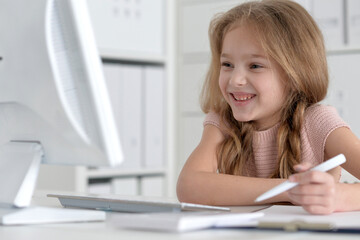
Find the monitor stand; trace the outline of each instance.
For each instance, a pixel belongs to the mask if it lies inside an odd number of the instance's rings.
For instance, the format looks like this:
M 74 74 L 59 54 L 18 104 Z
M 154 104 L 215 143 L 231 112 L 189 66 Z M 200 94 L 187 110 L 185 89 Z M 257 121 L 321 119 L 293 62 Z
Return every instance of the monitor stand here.
M 43 149 L 39 142 L 23 141 L 13 141 L 0 146 L 0 224 L 5 225 L 13 225 L 34 224 L 47 223 L 97 221 L 104 221 L 106 216 L 105 212 L 90 210 L 66 209 L 62 208 L 38 207 L 29 207 L 31 202 L 36 183 L 40 165 L 44 157 Z
M 19 225 L 42 224 L 58 223 L 79 222 L 102 221 L 105 221 L 106 217 L 106 213 L 102 211 L 91 210 L 71 209 L 47 207 L 35 207 L 15 208 L 0 208 L 0 225 Z

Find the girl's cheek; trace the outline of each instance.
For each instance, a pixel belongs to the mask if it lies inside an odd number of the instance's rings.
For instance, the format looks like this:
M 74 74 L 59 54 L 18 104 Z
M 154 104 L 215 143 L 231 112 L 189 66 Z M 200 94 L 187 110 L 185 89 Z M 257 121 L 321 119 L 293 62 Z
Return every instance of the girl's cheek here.
M 219 86 L 221 91 L 223 95 L 224 96 L 225 96 L 226 88 L 226 83 L 224 79 L 222 78 L 220 78 L 219 81 Z

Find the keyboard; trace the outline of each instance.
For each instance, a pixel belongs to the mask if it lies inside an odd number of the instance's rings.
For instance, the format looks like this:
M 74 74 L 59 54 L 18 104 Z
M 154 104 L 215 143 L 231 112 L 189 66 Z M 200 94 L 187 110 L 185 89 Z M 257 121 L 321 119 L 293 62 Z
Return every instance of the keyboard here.
M 49 194 L 46 196 L 51 197 L 58 198 L 62 206 L 69 208 L 76 208 L 93 209 L 107 211 L 130 212 L 146 213 L 153 212 L 170 212 L 193 211 L 218 211 L 229 212 L 231 208 L 225 207 L 179 202 L 177 200 L 151 197 L 133 196 L 88 194 Z

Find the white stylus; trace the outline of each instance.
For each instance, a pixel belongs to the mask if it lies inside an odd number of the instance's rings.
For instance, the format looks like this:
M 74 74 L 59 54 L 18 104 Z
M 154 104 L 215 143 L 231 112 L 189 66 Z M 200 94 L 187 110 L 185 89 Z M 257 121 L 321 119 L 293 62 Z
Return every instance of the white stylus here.
M 298 185 L 298 184 L 299 183 L 295 182 L 286 181 L 286 182 L 280 184 L 273 188 L 256 198 L 255 202 L 259 202 L 267 199 L 277 195 L 290 189 Z M 320 164 L 309 170 L 310 171 L 318 171 L 325 172 L 334 168 L 346 162 L 346 157 L 342 154 L 340 154 Z

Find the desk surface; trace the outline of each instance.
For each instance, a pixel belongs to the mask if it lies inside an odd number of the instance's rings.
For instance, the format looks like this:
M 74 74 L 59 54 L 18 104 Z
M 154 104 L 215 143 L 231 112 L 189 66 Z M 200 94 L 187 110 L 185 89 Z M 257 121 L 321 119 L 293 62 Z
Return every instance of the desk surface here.
M 26 226 L 0 226 L 0 240 L 17 239 L 36 240 L 49 239 L 53 240 L 74 239 L 84 239 L 88 240 L 97 239 L 95 240 L 104 239 L 108 240 L 115 239 L 130 239 L 134 240 L 139 239 L 153 239 L 160 240 L 179 239 L 183 240 L 192 239 L 219 239 L 223 240 L 230 239 L 250 239 L 254 240 L 261 239 L 272 239 L 276 240 L 287 239 L 308 239 L 306 240 L 319 239 L 329 240 L 334 239 L 359 239 L 360 235 L 350 234 L 322 233 L 304 232 L 295 232 L 297 233 L 278 231 L 252 230 L 234 229 L 213 229 L 197 231 L 185 233 L 169 233 L 145 231 L 140 231 L 121 229 L 116 227 L 113 219 L 116 215 L 122 213 L 107 213 L 107 220 L 104 222 L 60 224 L 50 224 Z M 46 206 L 57 206 L 59 205 L 56 199 L 50 201 L 43 197 L 35 197 L 36 203 L 41 203 L 46 202 Z M 238 207 L 237 210 L 241 211 L 242 207 Z

